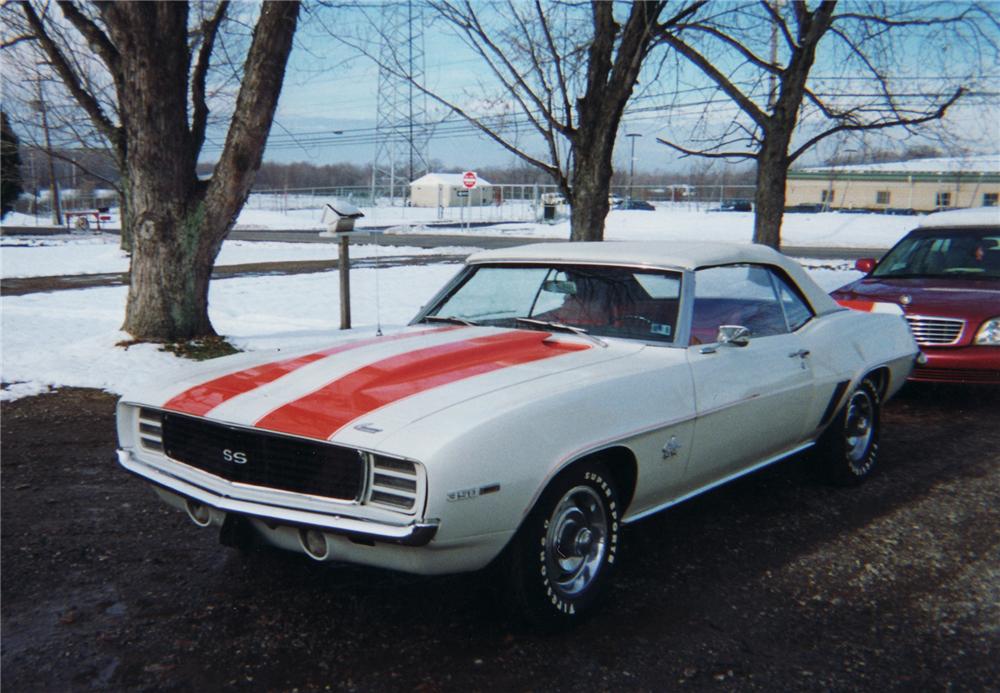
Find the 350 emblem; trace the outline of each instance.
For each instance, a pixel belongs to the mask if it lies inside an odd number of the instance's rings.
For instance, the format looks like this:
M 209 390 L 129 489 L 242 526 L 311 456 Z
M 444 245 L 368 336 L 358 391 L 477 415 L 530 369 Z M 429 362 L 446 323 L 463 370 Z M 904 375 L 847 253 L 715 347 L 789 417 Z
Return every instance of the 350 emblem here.
M 228 449 L 224 449 L 222 454 L 225 461 L 237 464 L 245 464 L 249 461 L 246 453 L 242 451 L 236 451 Z

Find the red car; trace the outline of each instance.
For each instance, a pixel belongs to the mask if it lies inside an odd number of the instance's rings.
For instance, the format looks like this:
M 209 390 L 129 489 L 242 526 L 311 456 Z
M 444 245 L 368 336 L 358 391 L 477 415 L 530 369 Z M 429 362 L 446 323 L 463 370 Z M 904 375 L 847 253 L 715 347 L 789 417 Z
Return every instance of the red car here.
M 942 213 L 929 216 L 920 227 L 911 231 L 878 262 L 869 258 L 856 261 L 856 268 L 867 275 L 831 293 L 834 299 L 850 308 L 867 309 L 874 303 L 894 303 L 901 307 L 924 356 L 910 377 L 912 381 L 989 384 L 1000 385 L 1000 209 L 986 208 Z

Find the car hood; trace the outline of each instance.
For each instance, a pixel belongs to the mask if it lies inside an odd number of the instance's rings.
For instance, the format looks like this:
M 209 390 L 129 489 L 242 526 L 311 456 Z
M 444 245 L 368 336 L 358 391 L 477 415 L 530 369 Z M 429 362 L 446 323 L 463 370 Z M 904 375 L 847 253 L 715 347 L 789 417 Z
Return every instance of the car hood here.
M 958 318 L 974 322 L 981 322 L 1000 315 L 1000 281 L 987 279 L 890 278 L 865 277 L 843 287 L 831 294 L 837 300 L 888 302 L 901 305 L 907 314 Z
M 418 326 L 390 335 L 338 343 L 328 348 L 289 355 L 270 353 L 219 360 L 212 368 L 196 370 L 191 376 L 165 387 L 125 396 L 122 400 L 227 423 L 322 440 L 354 439 L 357 431 L 389 434 L 414 421 L 470 399 L 574 369 L 591 368 L 641 349 L 641 343 L 613 339 L 605 346 L 584 337 L 539 331 L 480 327 L 434 327 Z

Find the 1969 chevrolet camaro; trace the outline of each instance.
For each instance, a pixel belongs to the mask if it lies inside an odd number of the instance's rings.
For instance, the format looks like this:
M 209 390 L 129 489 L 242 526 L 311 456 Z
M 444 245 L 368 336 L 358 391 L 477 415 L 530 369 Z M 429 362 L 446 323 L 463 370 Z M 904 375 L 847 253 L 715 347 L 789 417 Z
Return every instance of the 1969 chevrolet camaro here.
M 150 482 L 165 501 L 185 510 L 197 525 L 217 528 L 225 544 L 245 547 L 261 542 L 306 554 L 319 561 L 344 561 L 424 574 L 470 571 L 492 565 L 510 582 L 503 593 L 528 618 L 547 627 L 573 624 L 591 609 L 608 584 L 620 554 L 622 526 L 816 444 L 815 464 L 836 483 L 858 483 L 872 472 L 877 458 L 881 404 L 906 381 L 919 351 L 900 313 L 848 311 L 832 301 L 795 262 L 765 247 L 704 243 L 539 244 L 476 254 L 405 330 L 339 343 L 304 353 L 252 353 L 216 360 L 186 380 L 127 394 L 118 405 L 119 461 L 125 468 Z

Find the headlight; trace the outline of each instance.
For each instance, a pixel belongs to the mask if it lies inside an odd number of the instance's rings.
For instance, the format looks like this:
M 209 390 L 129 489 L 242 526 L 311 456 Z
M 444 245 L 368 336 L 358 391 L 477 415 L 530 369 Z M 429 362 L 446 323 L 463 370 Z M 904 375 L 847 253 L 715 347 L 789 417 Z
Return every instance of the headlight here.
M 975 338 L 975 344 L 979 345 L 1000 346 L 1000 317 L 996 317 L 986 321 L 979 330 Z

